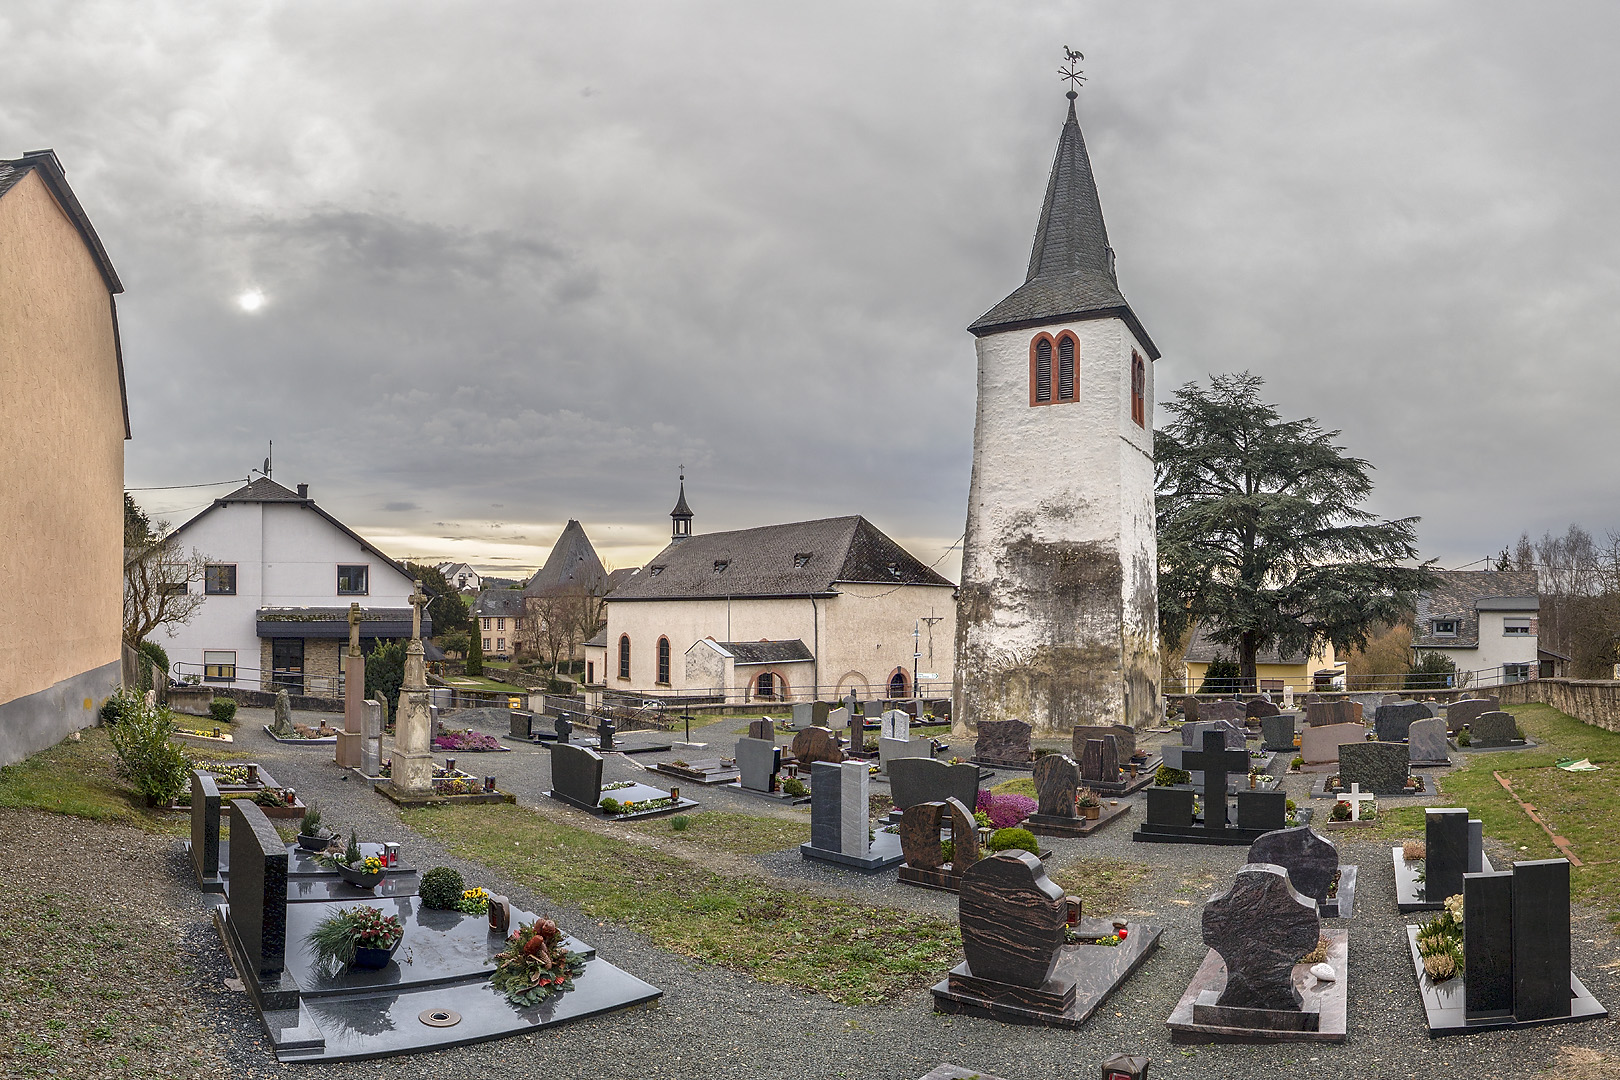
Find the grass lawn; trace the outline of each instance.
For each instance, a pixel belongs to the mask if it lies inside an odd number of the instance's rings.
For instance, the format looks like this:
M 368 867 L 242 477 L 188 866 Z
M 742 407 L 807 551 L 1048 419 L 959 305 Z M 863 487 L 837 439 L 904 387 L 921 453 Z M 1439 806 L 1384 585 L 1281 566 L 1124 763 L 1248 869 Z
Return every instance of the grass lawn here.
M 846 1005 L 874 1005 L 890 1001 L 895 993 L 931 984 L 961 956 L 957 927 L 941 918 L 864 904 L 852 899 L 801 897 L 778 883 L 717 873 L 604 835 L 560 824 L 518 806 L 436 807 L 404 812 L 406 824 L 460 856 L 498 869 L 546 896 L 576 905 L 592 918 L 613 920 L 647 935 L 658 947 L 768 981 L 809 990 Z
M 522 687 L 489 678 L 478 676 L 455 675 L 445 677 L 444 681 L 449 686 L 459 689 L 470 690 L 489 691 L 527 696 L 531 691 Z
M 687 826 L 678 832 L 671 824 L 675 817 L 656 818 L 627 824 L 639 830 L 654 833 L 660 838 L 702 843 L 706 846 L 741 855 L 757 855 L 792 848 L 809 839 L 809 822 L 755 816 L 723 811 L 704 811 L 695 814 L 675 816 L 687 818 Z
M 1483 822 L 1485 835 L 1514 846 L 1525 860 L 1563 857 L 1544 830 L 1531 819 L 1492 774 L 1499 772 L 1512 784 L 1515 793 L 1538 812 L 1558 834 L 1564 836 L 1583 865 L 1571 869 L 1573 899 L 1603 910 L 1611 921 L 1620 923 L 1620 834 L 1611 825 L 1620 809 L 1620 735 L 1582 722 L 1543 704 L 1508 707 L 1527 736 L 1540 745 L 1531 750 L 1473 755 L 1467 767 L 1435 771 L 1447 805 L 1465 806 Z M 1423 807 L 1382 808 L 1378 834 L 1393 839 L 1423 836 Z M 1599 772 L 1567 773 L 1553 766 L 1563 756 L 1586 757 L 1602 768 Z
M 178 835 L 189 835 L 189 818 L 150 811 L 132 785 L 116 776 L 116 759 L 104 727 L 85 728 L 80 741 L 65 740 L 14 765 L 0 769 L 0 806 L 36 809 L 99 821 L 132 825 L 147 831 Z

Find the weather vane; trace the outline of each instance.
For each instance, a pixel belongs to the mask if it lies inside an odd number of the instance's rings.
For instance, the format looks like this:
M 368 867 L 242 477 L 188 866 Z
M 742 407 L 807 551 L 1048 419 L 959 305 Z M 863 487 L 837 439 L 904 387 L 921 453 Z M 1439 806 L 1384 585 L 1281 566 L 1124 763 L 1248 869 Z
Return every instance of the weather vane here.
M 1071 84 L 1065 96 L 1072 101 L 1078 96 L 1077 87 L 1085 82 L 1085 77 L 1081 70 L 1077 67 L 1077 63 L 1084 60 L 1083 53 L 1064 46 L 1066 62 L 1066 67 L 1059 70 L 1060 77 Z

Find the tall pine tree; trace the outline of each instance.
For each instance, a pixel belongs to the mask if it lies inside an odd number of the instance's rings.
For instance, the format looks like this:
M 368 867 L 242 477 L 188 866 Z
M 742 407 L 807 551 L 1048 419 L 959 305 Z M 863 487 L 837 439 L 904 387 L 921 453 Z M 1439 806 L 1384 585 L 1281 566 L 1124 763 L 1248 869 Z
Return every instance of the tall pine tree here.
M 1213 376 L 1207 389 L 1189 382 L 1163 407 L 1173 420 L 1155 434 L 1160 627 L 1166 641 L 1179 641 L 1195 622 L 1205 623 L 1215 641 L 1235 651 L 1242 689 L 1256 689 L 1256 655 L 1267 647 L 1309 655 L 1325 641 L 1341 651 L 1361 647 L 1377 624 L 1398 622 L 1415 592 L 1431 585 L 1430 562 L 1416 566 L 1415 519 L 1382 520 L 1360 507 L 1371 492 L 1371 466 L 1334 443 L 1340 432 L 1325 430 L 1312 418 L 1284 421 L 1275 407 L 1261 401 L 1262 378 L 1244 373 Z

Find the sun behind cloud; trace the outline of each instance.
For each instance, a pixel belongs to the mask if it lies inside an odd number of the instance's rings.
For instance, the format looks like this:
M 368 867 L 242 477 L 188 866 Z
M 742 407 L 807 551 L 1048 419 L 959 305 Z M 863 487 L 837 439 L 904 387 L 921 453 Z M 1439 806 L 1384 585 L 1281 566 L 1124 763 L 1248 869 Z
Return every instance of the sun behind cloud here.
M 250 288 L 238 294 L 234 301 L 243 312 L 253 313 L 262 309 L 266 302 L 266 297 L 262 290 L 255 288 Z

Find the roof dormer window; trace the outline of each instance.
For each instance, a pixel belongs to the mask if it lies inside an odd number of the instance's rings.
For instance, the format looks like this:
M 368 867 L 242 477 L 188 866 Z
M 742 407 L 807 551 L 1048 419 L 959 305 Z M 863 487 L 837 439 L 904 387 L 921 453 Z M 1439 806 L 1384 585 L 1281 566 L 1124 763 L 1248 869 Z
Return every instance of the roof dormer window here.
M 803 569 L 808 564 L 812 557 L 812 553 L 796 553 L 794 557 L 794 564 L 795 568 Z
M 887 565 L 887 570 L 891 577 L 897 579 L 901 579 L 901 572 L 897 562 L 889 562 Z
M 715 574 L 721 574 L 729 567 L 729 559 L 718 559 L 713 561 L 713 570 Z
M 662 573 L 665 569 L 665 565 L 655 565 L 648 568 L 649 576 L 655 577 Z
M 1454 619 L 1436 619 L 1432 621 L 1433 636 L 1440 637 L 1456 637 L 1458 632 L 1458 622 Z

